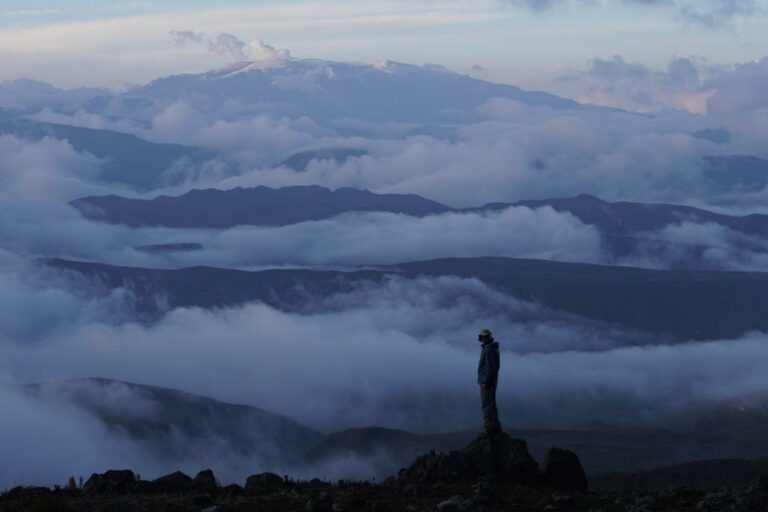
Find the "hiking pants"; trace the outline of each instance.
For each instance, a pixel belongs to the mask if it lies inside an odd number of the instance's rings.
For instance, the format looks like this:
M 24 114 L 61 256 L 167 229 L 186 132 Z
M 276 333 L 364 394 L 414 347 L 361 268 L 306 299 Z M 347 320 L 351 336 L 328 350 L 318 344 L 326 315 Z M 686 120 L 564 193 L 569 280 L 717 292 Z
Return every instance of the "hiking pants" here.
M 497 382 L 495 381 L 484 387 L 481 386 L 481 406 L 483 417 L 484 427 L 486 430 L 490 430 L 500 427 L 496 402 L 496 396 Z

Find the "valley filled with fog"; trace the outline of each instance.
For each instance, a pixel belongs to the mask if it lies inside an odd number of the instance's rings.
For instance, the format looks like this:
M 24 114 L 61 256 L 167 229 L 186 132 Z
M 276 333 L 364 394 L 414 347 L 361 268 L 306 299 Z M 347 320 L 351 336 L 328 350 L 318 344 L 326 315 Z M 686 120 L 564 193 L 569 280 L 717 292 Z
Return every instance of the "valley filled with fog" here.
M 499 84 L 437 66 L 381 61 L 369 64 L 293 58 L 288 51 L 222 34 L 210 44 L 237 62 L 216 70 L 163 77 L 119 92 L 100 88 L 62 89 L 34 80 L 0 81 L 0 409 L 0 438 L 17 440 L 0 448 L 0 458 L 15 462 L 0 470 L 0 488 L 21 482 L 48 484 L 114 467 L 133 467 L 146 476 L 211 466 L 224 481 L 265 469 L 303 477 L 381 477 L 384 454 L 306 460 L 304 454 L 330 433 L 374 426 L 428 435 L 467 431 L 480 426 L 475 377 L 478 330 L 491 327 L 502 346 L 499 410 L 505 428 L 588 431 L 598 427 L 683 430 L 721 428 L 701 421 L 735 416 L 766 431 L 768 264 L 768 118 L 764 94 L 768 59 L 715 69 L 681 56 L 650 76 L 648 94 L 691 97 L 700 108 L 686 110 L 674 102 L 642 110 L 607 106 Z M 572 79 L 617 85 L 630 64 L 615 59 Z M 179 44 L 197 44 L 194 35 L 178 33 Z M 734 447 L 724 447 L 714 455 L 740 455 Z M 228 403 L 252 407 L 232 413 Z

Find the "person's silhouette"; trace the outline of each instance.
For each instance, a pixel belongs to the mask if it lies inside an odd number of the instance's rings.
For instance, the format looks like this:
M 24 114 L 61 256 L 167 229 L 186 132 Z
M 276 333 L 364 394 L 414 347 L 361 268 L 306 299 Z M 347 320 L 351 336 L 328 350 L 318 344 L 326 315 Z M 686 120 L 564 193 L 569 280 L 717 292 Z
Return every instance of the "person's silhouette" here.
M 498 381 L 498 374 L 500 367 L 500 358 L 499 343 L 495 341 L 490 330 L 484 328 L 478 336 L 478 340 L 482 347 L 481 353 L 478 365 L 477 377 L 477 381 L 480 386 L 481 394 L 481 405 L 484 423 L 484 430 L 486 434 L 500 433 L 501 429 L 496 402 L 496 392 Z

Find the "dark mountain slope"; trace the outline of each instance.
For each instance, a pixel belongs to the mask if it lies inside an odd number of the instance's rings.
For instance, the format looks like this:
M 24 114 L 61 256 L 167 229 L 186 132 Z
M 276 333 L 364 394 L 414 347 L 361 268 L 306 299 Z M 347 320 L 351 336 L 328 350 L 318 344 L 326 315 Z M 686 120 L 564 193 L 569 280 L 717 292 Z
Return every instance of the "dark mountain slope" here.
M 215 446 L 219 449 L 225 448 L 240 457 L 256 457 L 265 462 L 297 462 L 303 460 L 305 452 L 322 438 L 321 434 L 285 417 L 251 406 L 232 404 L 193 394 L 171 389 L 105 379 L 79 379 L 68 381 L 25 386 L 25 391 L 39 399 L 71 404 L 93 415 L 118 434 L 138 442 L 147 449 L 167 457 L 185 457 L 209 446 Z
M 516 297 L 589 318 L 624 325 L 646 332 L 661 335 L 671 335 L 679 339 L 710 339 L 734 337 L 750 330 L 767 330 L 768 324 L 763 313 L 768 307 L 768 274 L 751 272 L 652 270 L 632 268 L 504 258 L 455 258 L 403 264 L 396 267 L 411 273 L 431 275 L 456 275 L 476 278 L 506 290 Z
M 379 211 L 421 216 L 449 211 L 448 207 L 415 195 L 377 194 L 364 190 L 345 188 L 333 190 L 317 186 L 299 186 L 276 189 L 261 186 L 245 189 L 240 187 L 225 191 L 212 189 L 192 191 L 177 197 L 161 196 L 151 200 L 127 199 L 116 196 L 88 197 L 72 202 L 74 206 L 91 219 L 134 226 L 163 226 L 179 228 L 224 228 L 239 225 L 262 225 L 279 226 L 329 218 L 345 212 L 368 211 Z
M 456 209 L 414 194 L 378 194 L 365 190 L 342 188 L 334 191 L 320 186 L 299 186 L 276 189 L 261 186 L 253 188 L 237 188 L 224 191 L 214 189 L 194 190 L 177 197 L 161 196 L 152 200 L 128 199 L 115 196 L 93 196 L 76 200 L 71 203 L 85 215 L 96 220 L 133 226 L 150 226 L 224 228 L 239 225 L 283 225 L 328 218 L 345 212 L 362 211 L 379 211 L 399 213 L 417 217 L 448 212 L 462 213 L 496 211 L 518 206 L 532 208 L 551 207 L 557 211 L 570 213 L 584 223 L 598 228 L 605 236 L 618 238 L 641 237 L 669 225 L 683 222 L 704 223 L 715 223 L 739 232 L 763 237 L 768 235 L 768 215 L 756 214 L 738 217 L 720 214 L 697 208 L 680 205 L 625 202 L 608 202 L 589 195 L 581 195 L 576 197 L 521 201 L 514 203 L 490 203 L 480 207 Z
M 599 492 L 619 492 L 628 490 L 643 491 L 660 491 L 678 486 L 703 491 L 713 491 L 723 487 L 746 485 L 752 482 L 759 476 L 768 477 L 768 458 L 759 459 L 713 459 L 697 461 L 643 471 L 611 473 L 597 475 L 590 479 L 590 488 Z
M 768 457 L 768 422 L 752 425 L 750 430 L 731 436 L 725 431 L 709 431 L 636 428 L 610 428 L 586 430 L 506 429 L 511 436 L 526 439 L 532 455 L 542 461 L 548 449 L 554 445 L 578 453 L 585 470 L 592 476 L 612 472 L 646 471 L 655 468 L 705 459 L 735 459 L 744 460 L 760 457 Z M 372 427 L 344 431 L 329 435 L 309 452 L 310 460 L 321 461 L 353 455 L 370 458 L 381 475 L 388 474 L 407 464 L 415 455 L 430 451 L 449 451 L 465 445 L 477 434 L 477 430 L 437 434 L 418 434 Z M 616 481 L 626 485 L 628 475 L 618 475 Z M 711 480 L 722 477 L 722 468 L 717 468 Z M 763 467 L 768 465 L 765 461 L 756 465 Z
M 158 302 L 166 303 L 169 308 L 188 307 L 216 308 L 240 305 L 249 302 L 258 301 L 283 310 L 299 310 L 307 303 L 326 295 L 350 290 L 355 283 L 363 281 L 377 281 L 384 278 L 384 273 L 376 271 L 343 272 L 295 269 L 252 272 L 201 266 L 175 270 L 122 267 L 100 264 L 55 259 L 46 261 L 50 267 L 75 271 L 91 279 L 98 285 L 107 289 L 127 288 L 135 295 L 137 311 L 153 316 L 163 312 Z

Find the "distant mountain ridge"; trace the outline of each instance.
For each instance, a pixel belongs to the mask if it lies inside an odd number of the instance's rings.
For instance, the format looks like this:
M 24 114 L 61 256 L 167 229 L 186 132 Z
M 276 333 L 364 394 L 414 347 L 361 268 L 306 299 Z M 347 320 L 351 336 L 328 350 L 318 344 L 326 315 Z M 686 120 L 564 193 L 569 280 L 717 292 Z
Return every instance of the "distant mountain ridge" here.
M 350 188 L 341 188 L 333 191 L 327 188 L 318 186 L 296 186 L 277 189 L 260 186 L 253 188 L 236 188 L 224 191 L 215 189 L 195 190 L 177 197 L 161 196 L 152 200 L 128 199 L 113 195 L 89 197 L 77 200 L 70 203 L 88 218 L 133 226 L 162 226 L 180 228 L 225 228 L 240 225 L 266 225 L 279 226 L 314 220 L 322 220 L 347 212 L 381 211 L 421 217 L 426 215 L 451 211 L 449 207 L 413 194 L 376 194 L 369 191 Z
M 715 223 L 736 231 L 757 236 L 768 236 L 768 214 L 754 214 L 743 216 L 730 216 L 684 205 L 642 203 L 622 201 L 608 202 L 586 193 L 575 197 L 520 201 L 509 203 L 493 203 L 471 208 L 456 208 L 413 194 L 377 194 L 366 190 L 347 188 L 333 190 L 319 186 L 295 186 L 279 188 L 260 187 L 249 188 L 193 190 L 177 197 L 163 196 L 149 200 L 124 198 L 117 196 L 92 196 L 75 200 L 71 204 L 91 219 L 132 226 L 154 226 L 198 228 L 225 228 L 240 225 L 284 225 L 328 218 L 343 213 L 357 211 L 378 211 L 404 214 L 416 217 L 444 213 L 474 213 L 503 210 L 512 207 L 542 208 L 550 207 L 559 212 L 570 213 L 584 223 L 595 227 L 607 235 L 632 236 L 661 229 L 668 225 L 684 222 Z
M 45 260 L 48 266 L 58 269 L 72 271 L 89 278 L 106 290 L 126 288 L 133 292 L 138 310 L 152 317 L 164 313 L 157 300 L 171 308 L 182 307 L 212 308 L 232 306 L 258 301 L 282 310 L 300 312 L 333 294 L 349 292 L 362 285 L 377 285 L 394 276 L 410 279 L 422 276 L 455 276 L 477 279 L 511 296 L 599 323 L 605 327 L 614 326 L 650 334 L 655 344 L 668 338 L 672 341 L 730 339 L 755 330 L 768 332 L 768 273 L 744 272 L 656 270 L 547 261 L 488 257 L 484 258 L 451 258 L 393 265 L 353 271 L 292 269 L 268 270 L 255 272 L 204 267 L 169 270 L 111 266 L 97 263 L 67 261 L 59 259 Z
M 312 59 L 303 60 L 293 59 L 269 66 L 256 62 L 237 62 L 220 69 L 201 73 L 176 75 L 157 79 L 144 86 L 125 93 L 118 98 L 126 101 L 145 100 L 161 106 L 185 99 L 205 98 L 194 103 L 215 106 L 224 100 L 241 102 L 244 109 L 277 113 L 293 117 L 306 116 L 322 121 L 338 119 L 357 119 L 376 122 L 387 121 L 403 123 L 433 123 L 463 121 L 474 118 L 473 109 L 493 98 L 512 99 L 526 104 L 568 109 L 592 108 L 545 92 L 524 90 L 511 85 L 493 83 L 430 66 L 420 66 L 387 61 L 370 64 L 346 63 Z

